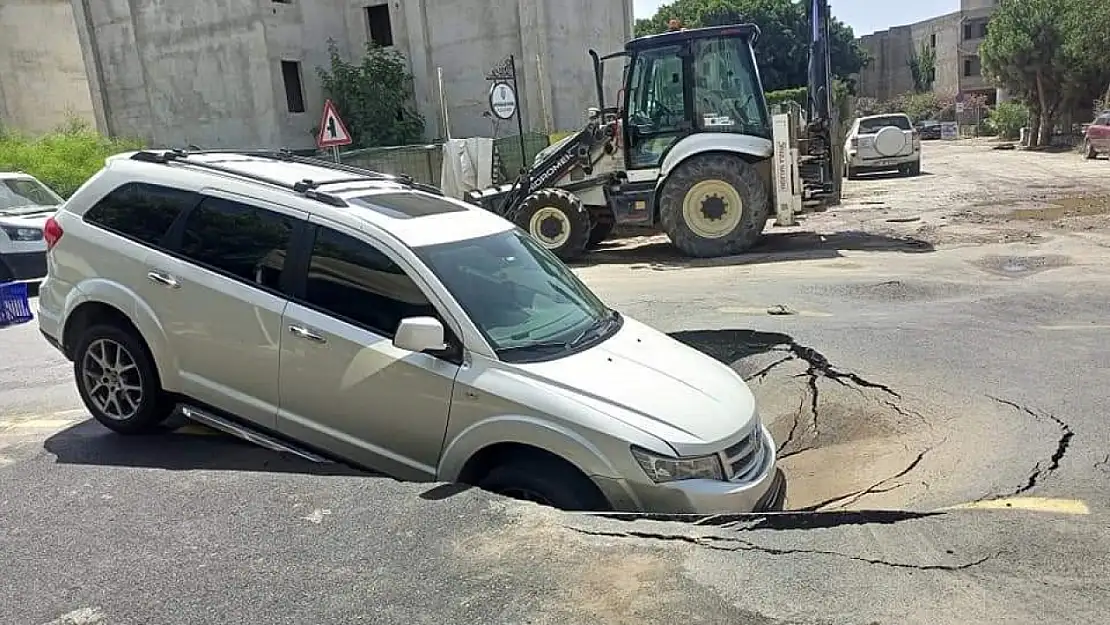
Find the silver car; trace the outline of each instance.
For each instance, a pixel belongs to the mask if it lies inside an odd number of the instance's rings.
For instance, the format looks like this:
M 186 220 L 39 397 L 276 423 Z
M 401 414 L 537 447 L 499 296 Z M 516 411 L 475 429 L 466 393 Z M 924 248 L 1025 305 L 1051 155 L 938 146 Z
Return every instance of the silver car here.
M 96 420 L 121 434 L 150 431 L 180 406 L 189 416 L 261 443 L 310 457 L 334 458 L 406 480 L 461 482 L 567 509 L 696 513 L 756 510 L 780 505 L 784 488 L 771 435 L 760 421 L 752 394 L 738 374 L 723 364 L 609 308 L 559 260 L 507 220 L 471 205 L 443 197 L 401 179 L 281 153 L 141 152 L 117 155 L 76 193 L 48 223 L 48 276 L 40 290 L 39 322 L 43 335 L 73 361 L 78 390 Z

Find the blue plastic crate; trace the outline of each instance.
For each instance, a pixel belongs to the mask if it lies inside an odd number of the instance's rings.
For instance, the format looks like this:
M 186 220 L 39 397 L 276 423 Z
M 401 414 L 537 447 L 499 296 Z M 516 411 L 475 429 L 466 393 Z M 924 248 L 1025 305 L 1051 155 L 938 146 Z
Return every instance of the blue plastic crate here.
M 28 294 L 28 285 L 23 282 L 0 283 L 0 327 L 26 323 L 33 319 Z

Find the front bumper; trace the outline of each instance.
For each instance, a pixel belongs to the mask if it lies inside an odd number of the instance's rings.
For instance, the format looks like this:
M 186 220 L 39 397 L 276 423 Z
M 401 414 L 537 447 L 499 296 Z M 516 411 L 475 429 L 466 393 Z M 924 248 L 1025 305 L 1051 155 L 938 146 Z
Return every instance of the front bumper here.
M 47 276 L 47 259 L 45 250 L 40 252 L 28 252 L 0 254 L 0 279 L 10 277 L 11 280 L 30 281 L 39 281 Z
M 611 487 L 619 486 L 630 492 L 636 501 L 627 500 L 614 506 L 617 512 L 634 512 L 672 514 L 706 514 L 754 512 L 781 509 L 785 498 L 785 476 L 776 468 L 777 458 L 774 441 L 765 426 L 761 426 L 765 449 L 764 459 L 755 478 L 741 483 L 704 479 L 695 479 L 659 484 L 626 480 L 617 481 Z M 617 489 L 602 488 L 610 492 Z

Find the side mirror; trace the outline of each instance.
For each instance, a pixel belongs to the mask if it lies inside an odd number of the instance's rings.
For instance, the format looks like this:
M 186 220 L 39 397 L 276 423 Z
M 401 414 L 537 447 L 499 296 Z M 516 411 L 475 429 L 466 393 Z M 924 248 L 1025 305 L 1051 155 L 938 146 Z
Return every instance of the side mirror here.
M 411 317 L 400 320 L 392 345 L 400 349 L 417 353 L 428 351 L 442 350 L 446 348 L 445 341 L 445 331 L 441 321 L 432 317 Z

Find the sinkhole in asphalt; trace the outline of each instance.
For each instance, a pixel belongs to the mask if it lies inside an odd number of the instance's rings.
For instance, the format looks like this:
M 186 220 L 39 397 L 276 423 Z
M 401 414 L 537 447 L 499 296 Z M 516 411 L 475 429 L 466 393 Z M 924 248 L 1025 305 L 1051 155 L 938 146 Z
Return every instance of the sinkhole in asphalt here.
M 915 474 L 935 440 L 924 416 L 905 404 L 900 393 L 886 384 L 837 367 L 824 354 L 781 333 L 726 329 L 671 333 L 672 337 L 734 368 L 746 379 L 755 396 L 761 417 L 776 441 L 779 463 L 787 478 L 786 511 L 818 511 L 873 508 L 901 509 L 909 507 L 929 490 L 928 483 Z
M 1058 469 L 1074 435 L 1070 427 L 1056 416 L 997 397 L 942 408 L 910 397 L 871 374 L 866 375 L 838 366 L 816 348 L 800 344 L 787 334 L 740 329 L 674 332 L 670 336 L 734 368 L 745 378 L 754 394 L 760 414 L 776 441 L 779 466 L 787 477 L 786 510 L 800 512 L 871 510 L 931 510 L 969 501 L 1021 495 L 1031 492 Z

